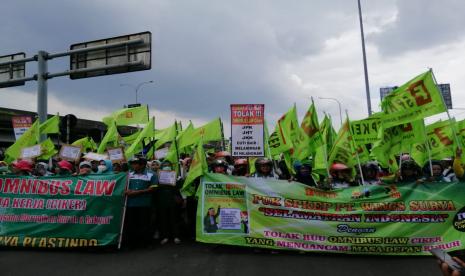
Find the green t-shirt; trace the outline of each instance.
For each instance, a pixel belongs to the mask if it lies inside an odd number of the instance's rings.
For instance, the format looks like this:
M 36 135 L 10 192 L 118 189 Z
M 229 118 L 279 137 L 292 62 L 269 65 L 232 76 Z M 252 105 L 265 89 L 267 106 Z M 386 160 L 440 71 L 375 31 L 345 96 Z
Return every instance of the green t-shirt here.
M 149 188 L 149 187 L 158 183 L 157 175 L 147 171 L 143 171 L 145 172 L 138 174 L 134 172 L 130 172 L 129 177 L 129 185 L 128 190 L 143 190 Z M 127 204 L 128 207 L 150 207 L 151 205 L 152 196 L 150 193 L 146 193 L 140 195 L 128 197 Z

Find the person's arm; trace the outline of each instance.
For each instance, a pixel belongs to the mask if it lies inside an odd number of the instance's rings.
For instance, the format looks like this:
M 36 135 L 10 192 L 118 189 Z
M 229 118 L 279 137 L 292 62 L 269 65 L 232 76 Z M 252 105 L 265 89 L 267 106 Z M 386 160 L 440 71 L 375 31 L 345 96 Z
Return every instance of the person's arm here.
M 444 276 L 458 276 L 463 275 L 460 271 L 456 270 L 452 270 L 448 264 L 440 261 L 440 268 Z M 456 257 L 453 257 L 454 261 L 456 262 L 464 268 L 465 268 L 465 264 L 463 261 Z
M 135 196 L 147 193 L 151 193 L 153 192 L 155 188 L 151 186 L 146 189 L 140 190 L 126 190 L 125 193 L 128 196 Z
M 456 153 L 456 155 L 453 162 L 453 169 L 456 176 L 456 177 L 461 178 L 464 174 L 464 170 L 462 166 L 461 158 L 462 150 L 461 148 L 457 148 Z

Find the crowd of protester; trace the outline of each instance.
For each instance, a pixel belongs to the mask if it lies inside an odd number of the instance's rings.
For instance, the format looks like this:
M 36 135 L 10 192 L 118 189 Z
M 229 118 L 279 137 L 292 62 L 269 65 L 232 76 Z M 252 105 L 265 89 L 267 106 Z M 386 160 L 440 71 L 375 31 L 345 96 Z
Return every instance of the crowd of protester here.
M 195 239 L 197 201 L 194 196 L 185 196 L 180 192 L 185 178 L 188 174 L 192 158 L 187 154 L 180 154 L 179 164 L 172 164 L 166 160 L 147 160 L 144 156 L 139 155 L 125 162 L 112 162 L 108 160 L 88 160 L 83 157 L 79 162 L 72 162 L 58 159 L 40 160 L 18 160 L 9 165 L 0 161 L 0 174 L 12 174 L 20 176 L 30 176 L 39 177 L 56 175 L 61 176 L 81 176 L 93 174 L 124 173 L 129 173 L 129 184 L 126 191 L 127 199 L 127 206 L 124 227 L 123 244 L 130 246 L 145 246 L 155 240 L 163 245 L 169 242 L 180 243 L 182 239 Z M 328 177 L 313 172 L 311 160 L 295 161 L 291 172 L 283 160 L 277 161 L 262 157 L 254 159 L 232 157 L 229 152 L 220 150 L 210 152 L 206 157 L 210 172 L 243 177 L 284 179 L 290 184 L 296 182 L 323 189 L 338 189 L 361 185 L 379 185 L 386 181 L 392 183 L 433 182 L 440 181 L 447 182 L 456 181 L 464 176 L 464 169 L 461 162 L 461 150 L 457 149 L 455 159 L 433 160 L 421 168 L 406 154 L 398 157 L 399 171 L 395 174 L 390 174 L 375 161 L 368 162 L 360 166 L 350 167 L 341 163 L 330 164 Z M 172 171 L 179 170 L 175 185 L 160 185 L 158 178 L 160 171 Z M 197 189 L 199 182 L 198 178 L 195 184 Z

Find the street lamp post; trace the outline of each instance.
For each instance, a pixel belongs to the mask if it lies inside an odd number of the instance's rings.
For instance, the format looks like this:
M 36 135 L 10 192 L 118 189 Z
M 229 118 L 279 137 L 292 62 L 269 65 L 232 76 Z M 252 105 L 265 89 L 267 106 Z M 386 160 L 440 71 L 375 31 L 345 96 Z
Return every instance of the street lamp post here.
M 140 83 L 136 86 L 129 84 L 123 83 L 125 84 L 120 84 L 120 86 L 127 86 L 133 88 L 135 92 L 135 97 L 136 105 L 138 102 L 138 92 L 141 87 L 146 84 L 153 83 L 154 81 L 152 80 L 150 81 L 142 82 Z
M 340 122 L 341 126 L 343 125 L 342 120 L 342 112 L 341 103 L 336 98 L 324 97 L 317 97 L 320 99 L 329 100 L 333 100 L 337 102 L 338 104 L 339 110 Z

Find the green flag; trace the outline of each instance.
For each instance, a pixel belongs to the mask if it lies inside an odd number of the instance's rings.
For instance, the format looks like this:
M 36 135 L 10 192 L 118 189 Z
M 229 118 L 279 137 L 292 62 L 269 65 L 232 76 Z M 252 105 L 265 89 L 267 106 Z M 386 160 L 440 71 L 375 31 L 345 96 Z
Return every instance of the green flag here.
M 315 152 L 317 148 L 323 145 L 323 141 L 319 126 L 318 118 L 316 110 L 314 103 L 312 98 L 312 103 L 304 117 L 304 118 L 301 124 L 301 127 L 306 135 L 308 136 L 309 140 L 310 147 L 312 152 Z
M 198 142 L 197 147 L 192 160 L 188 174 L 185 180 L 182 188 L 181 193 L 185 195 L 193 195 L 195 192 L 195 187 L 192 185 L 195 179 L 203 175 L 208 172 L 208 165 L 206 160 L 206 156 L 203 147 L 203 141 L 201 138 Z
M 337 133 L 332 125 L 332 120 L 330 116 L 326 115 L 322 122 L 320 126 L 320 131 L 322 131 L 323 140 L 326 144 L 328 153 L 330 152 L 337 137 Z
M 142 105 L 138 107 L 129 108 L 125 108 L 114 112 L 109 116 L 102 119 L 102 120 L 106 125 L 110 125 L 112 121 L 116 121 L 115 122 L 117 126 L 124 125 L 140 124 L 144 124 L 148 122 L 148 105 Z
M 196 128 L 192 130 L 188 130 L 190 125 L 186 129 L 181 137 L 178 138 L 178 148 L 181 149 L 188 146 L 197 144 L 202 138 L 202 142 L 217 141 L 222 141 L 222 130 L 220 117 L 214 120 L 200 127 Z
M 325 114 L 325 116 L 319 127 L 322 139 L 322 146 L 316 148 L 315 153 L 313 157 L 313 167 L 312 171 L 318 174 L 327 176 L 328 172 L 328 154 L 330 153 L 335 140 L 336 140 L 336 134 L 334 129 L 332 126 L 331 118 Z
M 296 106 L 294 105 L 291 109 L 278 120 L 277 125 L 277 133 L 282 136 L 281 139 L 290 146 L 290 153 L 293 158 L 298 160 L 302 160 L 306 158 L 311 155 L 310 140 L 309 138 L 303 129 L 299 127 L 297 116 Z M 293 170 L 293 165 L 288 169 Z
M 381 117 L 381 122 L 385 128 L 414 121 L 446 111 L 446 108 L 443 102 L 441 93 L 434 82 L 431 69 L 406 83 L 388 94 L 384 99 L 381 104 L 384 113 Z
M 449 158 L 455 156 L 455 150 L 457 146 L 455 142 L 452 128 L 455 124 L 455 120 L 447 120 L 443 121 L 439 121 L 432 124 L 426 126 L 426 131 L 431 151 L 431 155 L 432 159 L 440 160 L 444 158 Z
M 378 161 L 382 167 L 388 168 L 394 173 L 398 168 L 395 156 L 403 152 L 410 152 L 415 143 L 423 143 L 426 139 L 424 135 L 425 131 L 424 128 L 423 119 L 416 121 L 387 128 L 381 125 L 378 134 L 378 140 L 373 145 L 371 156 L 378 160 Z
M 459 141 L 460 145 L 462 148 L 465 147 L 465 120 L 461 120 L 456 122 L 456 130 L 457 137 Z
M 21 153 L 21 149 L 23 148 L 32 146 L 38 143 L 39 139 L 39 120 L 36 120 L 28 130 L 12 145 L 5 151 L 5 162 L 10 163 L 19 158 Z
M 93 139 L 89 137 L 84 137 L 73 142 L 71 145 L 76 146 L 81 146 L 82 150 L 82 152 L 86 152 L 93 151 L 97 150 L 97 146 Z
M 189 124 L 183 131 L 179 133 L 176 139 L 177 139 L 178 145 L 178 149 L 180 150 L 188 146 L 185 146 L 181 147 L 181 145 L 188 145 L 189 143 L 189 138 L 192 134 L 194 130 L 194 127 L 191 121 Z
M 128 160 L 130 158 L 142 150 L 142 142 L 144 138 L 149 137 L 153 137 L 154 133 L 154 118 L 151 118 L 139 135 L 133 143 L 125 152 L 125 156 Z
M 378 140 L 378 131 L 380 127 L 381 121 L 379 116 L 382 114 L 378 113 L 375 113 L 368 117 L 362 120 L 351 121 L 351 129 L 354 141 L 357 145 L 362 145 L 374 143 Z
M 175 121 L 173 125 L 169 127 L 155 133 L 155 139 L 157 140 L 155 144 L 155 149 L 157 149 L 165 144 L 165 143 L 173 141 L 175 138 L 176 140 L 177 132 L 177 122 Z
M 332 149 L 329 155 L 329 164 L 332 164 L 336 162 L 345 164 L 349 167 L 354 167 L 357 162 L 355 156 L 355 152 L 351 140 L 352 138 L 350 132 L 349 125 L 349 121 L 347 118 L 346 121 L 341 128 L 338 133 L 337 137 L 335 141 Z
M 384 128 L 381 126 L 378 132 L 378 139 L 373 145 L 371 152 L 371 157 L 375 158 L 383 168 L 389 168 L 390 172 L 393 173 L 397 172 L 398 168 L 395 156 L 396 154 L 400 153 L 400 145 L 393 144 L 393 131 L 384 131 Z M 400 128 L 397 126 L 393 128 Z
M 142 130 L 143 129 L 138 129 L 137 131 L 127 136 L 122 137 L 123 141 L 128 145 L 132 144 L 137 138 Z
M 107 145 L 111 143 L 112 146 L 116 146 L 118 145 L 119 135 L 115 122 L 112 122 L 109 126 L 106 133 L 101 142 L 98 148 L 98 151 L 96 151 L 100 154 L 104 153 L 107 147 Z
M 47 139 L 41 143 L 40 142 L 42 152 L 41 156 L 40 156 L 36 159 L 41 159 L 46 160 L 52 157 L 58 153 L 58 152 L 55 148 L 55 146 L 53 142 L 52 142 L 50 138 Z
M 59 133 L 59 127 L 60 119 L 59 115 L 56 115 L 50 118 L 40 125 L 40 133 L 42 134 Z

